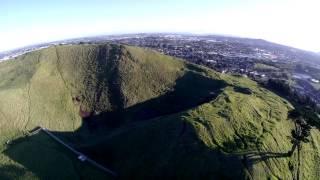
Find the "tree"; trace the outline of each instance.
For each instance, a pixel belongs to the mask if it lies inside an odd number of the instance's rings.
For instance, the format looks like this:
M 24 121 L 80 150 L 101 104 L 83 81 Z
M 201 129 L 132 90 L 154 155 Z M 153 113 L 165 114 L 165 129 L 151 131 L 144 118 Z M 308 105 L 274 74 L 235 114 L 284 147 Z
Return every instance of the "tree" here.
M 293 118 L 295 124 L 295 128 L 291 133 L 292 137 L 291 141 L 293 145 L 291 149 L 288 153 L 289 156 L 292 156 L 295 150 L 297 149 L 297 156 L 298 154 L 297 161 L 298 163 L 297 168 L 298 166 L 297 173 L 297 178 L 295 179 L 299 180 L 300 174 L 300 166 L 301 160 L 300 162 L 300 157 L 301 147 L 302 149 L 301 142 L 306 143 L 310 142 L 309 137 L 311 133 L 310 132 L 312 127 L 304 118 L 303 113 L 305 113 L 298 110 L 294 110 L 290 112 L 289 117 L 290 115 L 292 119 Z

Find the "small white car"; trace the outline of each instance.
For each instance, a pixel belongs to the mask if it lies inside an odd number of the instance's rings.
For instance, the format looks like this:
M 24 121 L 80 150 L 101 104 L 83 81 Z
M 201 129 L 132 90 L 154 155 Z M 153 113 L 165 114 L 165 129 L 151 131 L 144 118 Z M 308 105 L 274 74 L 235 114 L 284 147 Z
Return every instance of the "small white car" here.
M 87 157 L 83 155 L 79 155 L 78 158 L 79 160 L 83 162 L 87 160 Z

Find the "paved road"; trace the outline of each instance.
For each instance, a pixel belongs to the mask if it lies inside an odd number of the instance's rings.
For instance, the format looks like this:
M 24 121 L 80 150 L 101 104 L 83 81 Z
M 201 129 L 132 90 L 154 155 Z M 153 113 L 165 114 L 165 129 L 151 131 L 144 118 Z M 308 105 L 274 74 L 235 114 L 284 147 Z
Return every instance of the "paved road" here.
M 91 159 L 82 153 L 74 149 L 74 148 L 67 144 L 59 138 L 52 133 L 47 129 L 42 127 L 37 128 L 39 129 L 33 130 L 31 134 L 35 134 L 41 131 L 42 131 L 59 143 L 71 151 L 75 154 L 77 155 L 78 159 L 84 162 L 85 161 L 91 164 L 101 170 L 109 174 L 110 174 L 115 177 L 117 176 L 117 174 L 111 170 L 101 165 L 95 161 Z

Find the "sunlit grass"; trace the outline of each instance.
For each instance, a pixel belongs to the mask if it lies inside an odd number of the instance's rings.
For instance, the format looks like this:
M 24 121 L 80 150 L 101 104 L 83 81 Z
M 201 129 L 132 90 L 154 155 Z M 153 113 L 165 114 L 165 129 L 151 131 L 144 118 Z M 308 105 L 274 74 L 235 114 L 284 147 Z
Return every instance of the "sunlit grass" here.
M 101 179 L 100 173 L 83 165 L 79 165 L 74 156 L 46 136 L 40 135 L 24 138 L 27 131 L 37 126 L 42 126 L 62 134 L 64 138 L 100 161 L 106 161 L 123 178 L 134 177 L 138 179 L 158 176 L 169 177 L 174 174 L 177 179 L 193 178 L 234 178 L 247 176 L 256 179 L 276 178 L 289 179 L 293 177 L 289 164 L 297 164 L 296 153 L 292 157 L 270 158 L 264 159 L 257 155 L 258 161 L 247 167 L 242 160 L 247 152 L 272 153 L 287 153 L 292 145 L 289 138 L 294 125 L 287 117 L 288 111 L 293 108 L 290 103 L 246 78 L 217 73 L 207 68 L 185 62 L 179 59 L 163 55 L 151 50 L 133 47 L 106 44 L 104 45 L 69 45 L 57 46 L 23 55 L 16 60 L 0 62 L 0 149 L 4 152 L 0 156 L 0 177 L 31 179 L 43 178 L 50 176 L 59 179 L 80 179 L 80 175 L 87 178 L 92 174 Z M 79 115 L 80 106 L 85 111 L 95 114 L 105 112 L 116 111 L 126 119 L 119 127 L 105 129 L 96 134 L 78 130 L 83 128 L 82 119 Z M 312 130 L 312 143 L 303 145 L 302 176 L 315 180 L 318 176 L 319 163 L 313 159 L 319 159 L 319 142 L 320 136 L 318 130 Z M 9 147 L 4 145 L 7 141 L 19 139 L 19 143 Z M 157 114 L 149 119 L 143 119 L 143 114 Z M 44 154 L 46 158 L 34 157 L 34 154 Z M 10 166 L 12 172 L 1 173 Z M 48 166 L 58 167 L 47 172 Z M 307 153 L 312 149 L 314 153 Z M 31 164 L 36 161 L 36 165 Z

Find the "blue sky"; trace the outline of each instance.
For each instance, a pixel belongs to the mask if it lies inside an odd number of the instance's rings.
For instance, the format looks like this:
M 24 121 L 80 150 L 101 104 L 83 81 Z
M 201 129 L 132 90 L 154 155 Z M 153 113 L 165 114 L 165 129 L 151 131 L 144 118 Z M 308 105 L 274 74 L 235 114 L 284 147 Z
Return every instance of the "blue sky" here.
M 260 38 L 304 49 L 315 51 L 320 51 L 319 41 L 320 43 L 320 28 L 317 22 L 320 15 L 318 8 L 320 5 L 317 0 L 169 0 L 76 0 L 55 0 L 51 1 L 37 0 L 0 0 L 0 51 L 11 49 L 30 44 L 76 37 L 97 35 L 102 34 L 114 34 L 144 32 L 182 32 L 201 33 L 226 34 L 244 37 Z

